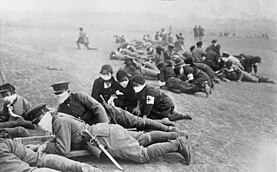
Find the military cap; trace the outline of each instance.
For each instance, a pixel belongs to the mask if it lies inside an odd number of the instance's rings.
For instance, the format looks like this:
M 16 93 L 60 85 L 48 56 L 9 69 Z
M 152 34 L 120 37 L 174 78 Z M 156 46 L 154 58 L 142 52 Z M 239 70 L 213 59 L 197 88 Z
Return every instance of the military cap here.
M 56 83 L 50 86 L 54 87 L 53 88 L 55 92 L 64 91 L 64 90 L 68 90 L 69 86 L 68 88 L 69 84 L 69 82 L 59 82 L 61 83 Z
M 141 85 L 145 84 L 145 78 L 141 75 L 137 75 L 132 78 L 133 83 L 136 83 Z
M 7 83 L 0 86 L 0 93 L 3 92 L 9 91 L 10 92 L 14 92 L 15 91 L 15 87 L 9 83 Z
M 175 60 L 175 67 L 179 66 L 183 64 L 184 64 L 184 60 L 180 57 L 177 57 Z
M 223 52 L 222 55 L 224 57 L 229 57 L 230 55 L 230 53 L 228 52 Z
M 217 40 L 212 40 L 212 44 L 218 43 L 217 42 Z
M 198 47 L 203 45 L 203 42 L 202 41 L 198 41 L 196 44 Z
M 132 61 L 133 63 L 134 59 L 134 58 L 130 56 L 126 56 L 128 55 L 124 56 L 124 63 L 125 65 L 128 61 Z
M 227 61 L 225 64 L 227 68 L 230 68 L 232 65 L 233 64 L 232 61 Z
M 39 121 L 39 118 L 40 116 L 45 114 L 45 113 L 50 110 L 46 107 L 46 104 L 38 104 L 38 105 L 31 109 L 26 115 L 26 120 L 32 121 L 32 123 L 35 123 L 38 119 Z
M 171 43 L 167 46 L 170 48 L 174 48 L 176 46 L 172 43 Z

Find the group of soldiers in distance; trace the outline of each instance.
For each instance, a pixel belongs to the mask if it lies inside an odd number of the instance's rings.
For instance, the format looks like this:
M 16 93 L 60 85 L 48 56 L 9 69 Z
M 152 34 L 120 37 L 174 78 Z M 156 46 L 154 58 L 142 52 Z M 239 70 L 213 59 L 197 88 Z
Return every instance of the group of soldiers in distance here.
M 197 25 L 195 25 L 195 27 L 193 29 L 194 36 L 194 40 L 202 40 L 205 34 L 204 33 L 205 30 L 204 29 L 200 24 L 197 28 Z

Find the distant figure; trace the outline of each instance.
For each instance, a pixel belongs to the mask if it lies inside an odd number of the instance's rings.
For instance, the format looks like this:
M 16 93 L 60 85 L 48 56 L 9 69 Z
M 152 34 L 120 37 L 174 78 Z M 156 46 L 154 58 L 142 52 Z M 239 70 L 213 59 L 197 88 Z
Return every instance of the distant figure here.
M 155 40 L 157 41 L 161 41 L 161 39 L 159 31 L 157 31 L 155 35 Z
M 160 34 L 161 39 L 161 43 L 163 46 L 167 45 L 167 34 L 164 28 L 162 28 Z
M 125 35 L 116 35 L 114 36 L 116 39 L 116 43 L 120 43 L 121 45 L 126 42 L 126 40 L 124 36 Z
M 197 40 L 198 38 L 198 34 L 199 36 L 197 25 L 195 25 L 194 29 L 193 27 L 194 36 L 194 40 Z
M 168 41 L 169 45 L 171 43 L 173 43 L 173 34 L 172 33 L 168 33 Z
M 244 81 L 260 83 L 260 82 L 269 83 L 275 84 L 276 83 L 272 80 L 268 78 L 259 76 L 254 76 L 250 74 L 245 71 L 241 70 L 240 68 L 235 65 L 234 65 L 232 61 L 227 61 L 225 64 L 225 66 L 222 71 L 222 79 L 227 82 L 230 82 L 230 80 L 239 82 Z
M 199 36 L 199 40 L 202 40 L 204 36 L 204 28 L 199 25 L 198 30 Z
M 89 39 L 88 35 L 84 32 L 82 27 L 79 28 L 80 34 L 79 32 L 79 37 L 76 42 L 78 49 L 80 49 L 80 44 L 82 44 L 89 50 L 93 49 L 89 47 Z

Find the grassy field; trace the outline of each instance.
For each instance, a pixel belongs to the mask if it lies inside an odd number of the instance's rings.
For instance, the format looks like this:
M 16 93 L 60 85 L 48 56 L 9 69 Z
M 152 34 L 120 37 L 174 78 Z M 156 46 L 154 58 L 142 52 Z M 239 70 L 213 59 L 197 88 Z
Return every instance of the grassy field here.
M 276 125 L 277 121 L 276 116 L 276 97 L 277 89 L 275 85 L 260 83 L 240 83 L 232 82 L 217 84 L 211 96 L 207 99 L 201 92 L 194 95 L 176 94 L 164 90 L 173 100 L 178 111 L 190 114 L 194 119 L 190 121 L 178 121 L 176 125 L 181 129 L 187 130 L 190 134 L 189 138 L 192 149 L 192 163 L 188 166 L 184 165 L 182 157 L 176 154 L 170 154 L 147 164 L 140 164 L 119 160 L 119 162 L 126 171 L 158 171 L 163 172 L 204 171 L 215 172 L 213 171 L 271 172 L 276 171 L 276 144 L 277 140 Z M 130 39 L 141 39 L 142 35 L 151 32 L 152 35 L 161 28 L 149 27 L 150 23 L 144 23 L 146 30 L 141 24 L 137 30 L 131 24 L 128 30 L 128 23 L 123 24 L 110 21 L 103 18 L 95 24 L 82 24 L 86 22 L 74 19 L 70 20 L 47 20 L 37 16 L 35 20 L 25 20 L 18 22 L 2 23 L 0 33 L 0 69 L 6 81 L 16 86 L 17 93 L 25 97 L 35 105 L 39 103 L 45 103 L 52 107 L 57 105 L 50 84 L 61 81 L 69 81 L 71 92 L 84 92 L 90 94 L 93 81 L 98 75 L 102 64 L 111 64 L 115 71 L 124 63 L 120 61 L 109 61 L 109 53 L 117 47 L 113 38 L 114 34 L 123 34 Z M 242 37 L 224 38 L 211 37 L 207 36 L 204 40 L 204 46 L 208 45 L 214 38 L 218 39 L 223 49 L 234 54 L 244 53 L 262 56 L 262 62 L 259 67 L 259 75 L 270 77 L 277 81 L 276 67 L 277 63 L 277 41 Z M 100 49 L 97 51 L 77 50 L 75 43 L 80 25 L 84 26 L 85 30 L 90 36 L 91 46 Z M 106 158 L 83 157 L 76 160 L 96 165 L 104 171 L 116 171 L 114 165 Z M 186 48 L 195 43 L 187 30 L 185 46 Z M 148 83 L 158 86 L 158 81 L 152 81 Z

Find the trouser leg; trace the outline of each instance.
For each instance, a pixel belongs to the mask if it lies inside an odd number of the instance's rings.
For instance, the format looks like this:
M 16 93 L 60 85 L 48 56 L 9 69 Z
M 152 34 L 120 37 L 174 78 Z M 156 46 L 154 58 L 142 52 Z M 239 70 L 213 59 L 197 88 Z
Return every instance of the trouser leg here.
M 30 122 L 32 121 L 28 121 L 21 119 L 23 120 L 18 119 L 20 120 L 12 121 L 4 122 L 0 123 L 0 128 L 11 128 L 19 126 L 21 126 L 25 128 L 33 129 L 34 127 L 32 123 Z
M 173 141 L 161 143 L 158 143 L 151 145 L 147 147 L 147 152 L 150 159 L 150 160 L 154 159 L 158 157 L 160 157 L 168 153 L 175 152 L 178 150 L 178 146 L 179 146 L 178 142 L 175 140 Z
M 243 79 L 241 80 L 252 82 L 257 82 L 260 80 L 258 78 L 244 71 L 242 71 L 243 75 Z
M 29 137 L 30 135 L 29 131 L 26 129 L 22 127 L 17 127 L 13 128 L 5 128 L 5 129 L 13 138 L 20 137 Z
M 170 131 L 169 127 L 160 122 L 148 118 L 144 118 L 146 119 L 134 115 L 127 111 L 120 108 L 108 106 L 110 111 L 114 116 L 118 124 L 124 127 L 125 128 L 136 128 L 140 130 L 147 129 L 157 130 L 164 131 Z
M 80 49 L 80 45 L 78 41 L 77 40 L 76 44 L 78 48 L 79 49 Z
M 181 88 L 181 91 L 184 93 L 189 94 L 193 94 L 197 92 L 203 92 L 203 90 L 201 86 L 196 86 L 198 85 L 192 86 L 186 87 L 188 86 L 183 85 Z
M 170 112 L 168 116 L 169 120 L 173 121 L 180 120 L 185 118 L 185 116 L 181 114 L 180 113 L 175 111 L 174 109 L 171 113 Z
M 262 77 L 258 77 L 258 82 L 272 83 L 276 83 L 274 81 L 269 79 L 270 78 Z
M 73 160 L 71 160 L 62 156 L 51 154 L 41 154 L 37 166 L 40 167 L 44 167 L 53 169 L 61 171 L 69 171 L 84 172 L 88 171 L 93 172 L 101 172 L 101 170 L 96 167 L 91 166 L 87 164 L 78 162 Z
M 147 153 L 150 160 L 164 155 L 168 153 L 175 152 L 177 152 L 181 154 L 184 158 L 184 163 L 187 165 L 189 165 L 191 158 L 190 152 L 190 148 L 185 137 L 180 137 L 175 140 L 172 140 L 168 142 L 162 143 L 158 143 L 151 145 L 147 147 Z
M 169 127 L 161 123 L 151 119 L 147 118 L 143 119 L 145 118 L 137 117 L 138 118 L 139 118 L 137 125 L 137 128 L 140 129 L 149 129 L 156 130 L 165 131 L 169 131 Z
M 35 169 L 31 172 L 61 172 L 59 171 L 48 168 L 38 168 L 36 169 Z
M 139 145 L 146 147 L 149 145 L 156 143 L 162 142 L 166 142 L 170 140 L 174 140 L 180 136 L 180 133 L 182 137 L 183 136 L 186 134 L 182 132 L 178 133 L 179 132 L 170 132 L 156 131 L 152 131 L 150 132 L 144 133 L 140 135 L 137 139 L 137 140 L 139 143 Z
M 92 48 L 89 47 L 89 43 L 86 43 L 84 44 L 87 49 L 90 50 Z

